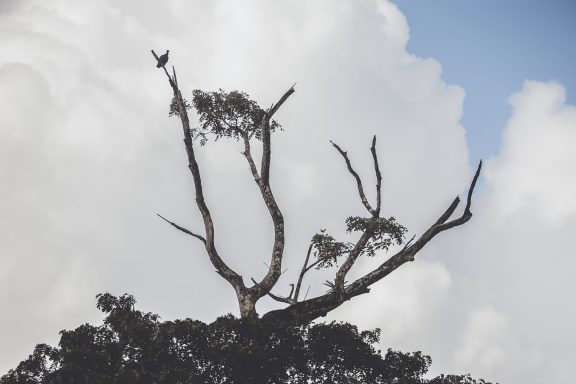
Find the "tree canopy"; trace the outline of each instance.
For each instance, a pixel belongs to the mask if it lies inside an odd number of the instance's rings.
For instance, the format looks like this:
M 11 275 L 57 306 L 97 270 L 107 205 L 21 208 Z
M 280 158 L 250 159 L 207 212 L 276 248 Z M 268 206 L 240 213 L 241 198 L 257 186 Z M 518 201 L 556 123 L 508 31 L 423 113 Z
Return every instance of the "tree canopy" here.
M 37 345 L 32 354 L 0 379 L 0 384 L 151 384 L 183 384 L 208 383 L 223 384 L 246 383 L 279 384 L 283 383 L 302 384 L 356 383 L 417 384 L 490 384 L 482 380 L 476 380 L 467 375 L 443 375 L 433 378 L 425 378 L 432 359 L 420 352 L 406 353 L 390 350 L 383 353 L 376 348 L 381 334 L 379 330 L 360 331 L 353 325 L 339 322 L 310 324 L 299 326 L 284 326 L 277 323 L 236 318 L 231 315 L 224 316 L 209 324 L 190 319 L 164 321 L 156 314 L 135 309 L 135 299 L 129 295 L 115 297 L 109 293 L 97 296 L 97 307 L 106 314 L 103 324 L 98 326 L 84 324 L 71 331 L 62 331 L 59 345 L 54 347 L 43 344 Z

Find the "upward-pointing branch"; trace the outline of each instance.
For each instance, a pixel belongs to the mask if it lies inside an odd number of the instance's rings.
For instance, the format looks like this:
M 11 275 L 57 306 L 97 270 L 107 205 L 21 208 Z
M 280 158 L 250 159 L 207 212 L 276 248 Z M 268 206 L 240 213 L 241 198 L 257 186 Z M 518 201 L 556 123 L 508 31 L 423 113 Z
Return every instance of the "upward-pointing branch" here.
M 265 112 L 261 123 L 263 147 L 263 151 L 261 169 L 261 173 L 262 181 L 265 185 L 269 185 L 269 176 L 271 153 L 270 126 L 270 120 L 276 112 L 284 103 L 295 91 L 294 84 L 269 110 Z
M 454 212 L 459 201 L 457 197 L 448 208 L 432 226 L 413 244 L 409 245 L 412 240 L 401 250 L 387 260 L 376 269 L 353 282 L 344 288 L 343 295 L 339 296 L 335 290 L 323 295 L 293 304 L 283 309 L 268 312 L 263 316 L 263 320 L 281 321 L 297 324 L 305 324 L 326 314 L 341 305 L 343 298 L 347 300 L 370 291 L 370 286 L 388 275 L 405 263 L 414 260 L 414 255 L 428 242 L 435 236 L 443 231 L 466 223 L 472 216 L 470 209 L 471 204 L 467 204 L 461 216 L 451 221 L 446 222 Z M 470 202 L 481 170 L 482 162 L 480 162 L 468 191 L 467 201 Z
M 237 293 L 247 291 L 241 276 L 231 269 L 222 259 L 218 253 L 215 244 L 215 233 L 213 221 L 209 210 L 205 202 L 200 171 L 195 156 L 192 139 L 192 134 L 190 124 L 186 107 L 176 81 L 165 71 L 172 89 L 174 98 L 177 104 L 180 119 L 183 130 L 185 147 L 188 159 L 188 167 L 193 177 L 196 197 L 196 202 L 202 216 L 206 233 L 205 242 L 205 246 L 211 262 L 219 274 L 223 277 L 233 286 Z M 244 316 L 242 305 L 241 312 Z M 174 69 L 174 79 L 176 73 Z
M 253 175 L 257 183 L 264 201 L 267 207 L 273 222 L 274 228 L 274 242 L 272 252 L 271 260 L 267 274 L 261 281 L 253 286 L 250 290 L 253 295 L 257 297 L 261 297 L 269 293 L 280 277 L 285 240 L 284 229 L 284 218 L 272 192 L 269 181 L 271 150 L 270 127 L 270 119 L 284 103 L 295 91 L 293 85 L 264 115 L 261 123 L 263 148 L 261 171 L 259 177 L 250 153 L 250 145 L 248 136 L 244 135 L 245 150 L 244 154 L 248 161 Z
M 371 150 L 372 156 L 373 158 L 375 171 L 377 182 L 376 188 L 377 202 L 375 211 L 374 216 L 377 217 L 379 216 L 381 208 L 381 184 L 382 178 L 381 173 L 379 167 L 376 151 L 376 136 L 375 134 L 372 141 Z
M 338 145 L 331 141 L 331 143 L 342 156 L 346 163 L 347 167 L 349 171 L 355 179 L 357 184 L 358 191 L 362 202 L 365 207 L 368 211 L 373 217 L 377 217 L 378 213 L 372 207 L 368 201 L 366 197 L 363 189 L 362 182 L 359 176 L 355 170 L 354 170 L 348 157 L 347 152 L 343 151 Z

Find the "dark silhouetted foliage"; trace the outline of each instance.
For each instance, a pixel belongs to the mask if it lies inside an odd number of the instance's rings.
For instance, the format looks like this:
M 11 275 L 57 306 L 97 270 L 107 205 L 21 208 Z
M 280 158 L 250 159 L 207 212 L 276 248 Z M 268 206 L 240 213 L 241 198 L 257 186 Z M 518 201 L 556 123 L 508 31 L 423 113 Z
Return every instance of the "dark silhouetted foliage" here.
M 42 344 L 37 345 L 30 357 L 0 379 L 0 384 L 65 383 L 87 384 L 114 383 L 132 384 L 171 383 L 327 383 L 486 384 L 483 380 L 475 380 L 467 376 L 443 376 L 428 380 L 423 377 L 431 363 L 431 359 L 420 352 L 406 353 L 389 350 L 383 355 L 375 347 L 380 335 L 379 330 L 359 331 L 355 326 L 345 323 L 315 324 L 297 327 L 259 321 L 239 320 L 230 315 L 219 318 L 211 324 L 189 319 L 162 322 L 158 315 L 134 310 L 135 299 L 129 295 L 119 297 L 103 294 L 98 296 L 98 308 L 107 314 L 102 326 L 82 325 L 72 331 L 62 331 L 59 346 L 55 348 Z

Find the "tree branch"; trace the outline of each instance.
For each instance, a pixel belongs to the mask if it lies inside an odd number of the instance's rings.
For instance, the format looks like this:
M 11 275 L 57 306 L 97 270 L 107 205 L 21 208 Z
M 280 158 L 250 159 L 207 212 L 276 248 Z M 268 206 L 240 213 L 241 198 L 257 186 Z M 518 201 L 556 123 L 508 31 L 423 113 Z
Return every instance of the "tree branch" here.
M 331 143 L 342 156 L 346 163 L 347 167 L 349 171 L 355 179 L 357 183 L 358 191 L 362 202 L 365 207 L 372 216 L 375 217 L 377 216 L 377 212 L 372 208 L 367 199 L 364 192 L 361 180 L 359 176 L 355 170 L 354 170 L 348 157 L 347 152 L 343 151 L 338 145 L 331 141 Z
M 375 147 L 376 145 L 376 136 L 374 136 L 372 142 L 371 149 L 377 181 L 376 189 L 377 197 L 377 206 L 374 210 L 369 203 L 364 193 L 360 177 L 353 168 L 346 152 L 341 149 L 338 145 L 332 142 L 332 144 L 338 151 L 344 159 L 348 168 L 349 172 L 353 175 L 356 180 L 359 194 L 364 205 L 374 218 L 379 216 L 381 205 L 381 176 Z M 365 230 L 342 265 L 337 272 L 335 282 L 335 290 L 341 295 L 344 291 L 344 287 L 345 277 L 356 261 L 373 235 L 373 231 L 369 230 Z
M 284 297 L 276 295 L 271 292 L 267 292 L 267 295 L 273 299 L 280 302 L 289 304 L 293 304 L 297 301 L 293 299 L 292 298 L 292 294 L 294 287 L 291 283 L 292 287 L 292 288 L 290 293 L 288 297 Z M 254 284 L 258 284 L 257 282 L 254 278 L 250 278 Z
M 168 78 L 170 84 L 172 88 L 176 87 L 177 89 L 177 85 L 175 82 L 175 71 L 174 74 L 174 79 L 171 77 L 165 67 L 166 66 L 162 66 L 162 68 L 166 74 Z M 159 61 L 159 57 L 157 55 L 154 51 L 155 50 L 151 50 L 152 55 L 155 57 L 156 61 Z
M 285 241 L 284 236 L 284 221 L 282 213 L 275 200 L 269 182 L 269 177 L 271 153 L 270 124 L 270 119 L 295 90 L 293 85 L 264 115 L 261 123 L 263 147 L 261 170 L 259 175 L 250 151 L 250 137 L 245 131 L 243 137 L 245 148 L 244 155 L 248 161 L 252 173 L 259 188 L 264 201 L 268 209 L 272 219 L 275 233 L 270 266 L 267 274 L 261 281 L 250 288 L 250 292 L 256 297 L 261 297 L 269 293 L 278 280 L 281 274 L 281 266 Z
M 376 146 L 376 136 L 375 134 L 372 141 L 371 150 L 372 156 L 373 158 L 376 177 L 377 180 L 376 189 L 377 202 L 375 211 L 373 215 L 374 217 L 378 217 L 380 213 L 381 207 L 381 183 L 382 179 L 377 157 L 375 146 Z
M 232 285 L 237 293 L 247 291 L 241 276 L 229 267 L 222 259 L 218 253 L 215 244 L 215 233 L 213 221 L 209 210 L 205 202 L 200 171 L 195 156 L 192 139 L 190 124 L 186 107 L 180 91 L 175 81 L 164 68 L 166 74 L 173 92 L 173 96 L 176 101 L 183 131 L 184 137 L 184 143 L 188 160 L 188 167 L 193 177 L 196 197 L 196 202 L 203 219 L 206 234 L 205 245 L 207 252 L 211 262 L 219 274 Z M 246 309 L 240 306 L 241 312 Z M 173 68 L 174 78 L 176 73 Z M 156 56 L 153 51 L 153 55 Z
M 263 149 L 261 169 L 262 181 L 265 185 L 269 185 L 269 176 L 271 153 L 270 124 L 270 120 L 275 113 L 290 96 L 295 92 L 294 88 L 295 84 L 287 91 L 286 91 L 279 101 L 274 104 L 269 110 L 265 112 L 261 123 L 262 135 Z
M 298 278 L 295 290 L 294 299 L 296 301 L 298 301 L 300 289 L 305 273 L 320 262 L 320 260 L 318 260 L 309 267 L 308 266 L 308 262 L 313 248 L 313 244 L 310 244 L 310 245 L 307 251 L 306 258 Z
M 295 87 L 296 83 L 294 83 L 289 90 L 285 92 L 283 96 L 279 99 L 279 101 L 274 104 L 268 111 L 268 118 L 270 119 L 277 111 L 282 105 L 295 91 L 294 87 Z
M 249 137 L 247 132 L 241 131 L 245 148 L 244 152 L 242 154 L 244 155 L 248 162 L 250 169 L 255 181 L 260 189 L 263 195 L 265 189 L 260 176 L 256 167 L 255 163 L 251 154 L 251 149 Z
M 159 217 L 174 227 L 181 231 L 198 239 L 204 243 L 205 244 L 206 244 L 206 240 L 203 236 L 196 234 L 181 226 L 172 222 L 165 218 L 161 215 L 157 213 L 158 218 Z
M 336 290 L 320 296 L 293 304 L 283 309 L 270 311 L 261 318 L 266 321 L 281 321 L 296 324 L 305 324 L 317 318 L 325 315 L 342 304 L 343 300 L 347 300 L 370 291 L 370 286 L 388 275 L 405 263 L 414 260 L 414 255 L 437 234 L 443 231 L 466 223 L 472 216 L 470 209 L 471 203 L 467 205 L 462 215 L 458 218 L 446 223 L 458 204 L 459 198 L 454 201 L 442 215 L 414 244 L 410 245 L 413 238 L 399 251 L 371 272 L 358 279 L 344 288 L 344 292 L 341 297 Z M 468 191 L 468 202 L 470 202 L 481 170 L 482 162 L 480 162 Z
M 337 270 L 335 281 L 335 290 L 339 295 L 343 294 L 345 290 L 344 288 L 345 278 L 347 274 L 354 264 L 364 249 L 366 245 L 372 236 L 373 232 L 369 230 L 365 230 L 359 239 L 341 267 Z

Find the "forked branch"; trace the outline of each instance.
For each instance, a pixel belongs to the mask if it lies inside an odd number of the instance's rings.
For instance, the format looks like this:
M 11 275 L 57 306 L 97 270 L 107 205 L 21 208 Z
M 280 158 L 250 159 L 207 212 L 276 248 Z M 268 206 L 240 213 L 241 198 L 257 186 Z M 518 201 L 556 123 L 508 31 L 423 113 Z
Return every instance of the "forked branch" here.
M 351 175 L 355 178 L 357 185 L 359 195 L 362 202 L 365 207 L 372 216 L 373 217 L 377 217 L 379 213 L 378 210 L 373 209 L 366 197 L 363 187 L 362 182 L 357 172 L 353 168 L 349 159 L 346 151 L 342 150 L 338 145 L 331 141 L 331 143 L 334 147 L 341 155 L 345 161 L 347 168 Z M 379 170 L 376 156 L 374 158 L 375 162 L 375 166 L 377 175 L 379 175 Z M 379 193 L 379 188 L 380 182 L 379 181 L 377 189 Z M 378 192 L 378 203 L 380 200 L 380 196 Z M 372 144 L 375 145 L 375 136 Z
M 270 119 L 295 91 L 293 85 L 269 110 L 265 112 L 261 122 L 263 149 L 261 169 L 259 176 L 251 154 L 249 136 L 245 133 L 243 137 L 245 148 L 244 154 L 248 161 L 251 171 L 260 190 L 263 199 L 267 207 L 273 222 L 274 228 L 274 242 L 272 251 L 271 260 L 267 274 L 261 281 L 250 288 L 250 292 L 257 298 L 261 297 L 269 293 L 280 277 L 285 238 L 284 231 L 284 221 L 282 213 L 275 199 L 270 186 L 269 180 L 271 152 L 270 127 Z
M 428 242 L 439 233 L 448 229 L 464 224 L 472 217 L 471 209 L 471 201 L 474 190 L 481 171 L 482 162 L 480 161 L 469 188 L 467 198 L 467 204 L 461 216 L 451 221 L 447 221 L 454 212 L 459 202 L 459 198 L 455 199 L 440 217 L 416 242 L 412 243 L 413 238 L 398 252 L 392 256 L 374 270 L 346 286 L 340 294 L 337 289 L 326 294 L 310 299 L 295 303 L 283 309 L 268 312 L 263 316 L 263 320 L 287 322 L 297 324 L 305 324 L 325 315 L 342 304 L 343 300 L 347 300 L 370 291 L 370 286 L 388 275 L 405 263 L 414 260 L 414 255 Z
M 376 136 L 374 136 L 372 141 L 371 150 L 377 182 L 376 187 L 376 196 L 377 201 L 375 209 L 370 205 L 366 197 L 363 189 L 362 182 L 358 174 L 353 168 L 346 152 L 341 149 L 335 142 L 330 142 L 342 156 L 349 171 L 356 180 L 359 194 L 362 202 L 373 218 L 379 217 L 381 205 L 381 173 L 379 167 L 376 151 Z M 348 256 L 345 261 L 338 270 L 336 274 L 335 285 L 336 291 L 341 295 L 344 290 L 345 277 L 361 254 L 372 237 L 375 233 L 368 227 L 363 233 Z

